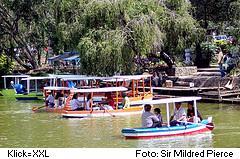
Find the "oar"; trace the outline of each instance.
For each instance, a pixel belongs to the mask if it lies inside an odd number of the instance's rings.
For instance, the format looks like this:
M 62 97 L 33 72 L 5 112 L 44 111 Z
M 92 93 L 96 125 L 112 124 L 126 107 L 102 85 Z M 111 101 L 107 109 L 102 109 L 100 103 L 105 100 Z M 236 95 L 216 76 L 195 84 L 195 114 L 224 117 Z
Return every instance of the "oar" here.
M 46 105 L 42 106 L 38 106 L 40 107 L 34 106 L 32 109 L 32 111 L 35 111 L 40 109 L 47 106 L 44 106 Z
M 115 117 L 115 115 L 109 112 L 105 107 L 100 105 L 101 108 L 105 110 L 103 111 L 105 111 L 109 114 L 111 115 L 109 116 Z
M 111 113 L 106 109 L 104 110 L 113 117 L 115 117 L 115 115 Z

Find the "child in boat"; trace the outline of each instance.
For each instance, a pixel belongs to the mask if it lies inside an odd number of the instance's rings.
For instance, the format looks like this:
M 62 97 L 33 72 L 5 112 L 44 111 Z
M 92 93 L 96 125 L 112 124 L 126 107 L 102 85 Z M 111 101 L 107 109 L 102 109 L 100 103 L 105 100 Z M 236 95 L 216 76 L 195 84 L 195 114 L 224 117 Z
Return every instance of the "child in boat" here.
M 52 108 L 54 108 L 55 102 L 54 96 L 53 96 L 51 91 L 47 91 L 47 95 L 48 95 L 46 99 L 46 102 L 47 106 L 48 106 Z
M 77 94 L 74 94 L 72 99 L 70 103 L 71 107 L 71 109 L 74 111 L 81 110 L 85 109 L 82 107 L 82 104 L 79 100 L 78 102 L 78 98 L 77 100 L 78 96 Z
M 193 105 L 193 101 L 189 101 L 188 103 L 187 116 L 188 120 L 187 118 L 188 122 L 192 122 L 195 120 L 193 120 L 195 115 L 195 111 Z M 202 119 L 202 117 L 198 110 L 197 111 L 197 118 L 198 116 L 197 120 L 200 122 Z
M 147 104 L 144 106 L 144 112 L 142 114 L 142 127 L 145 128 L 150 128 L 154 126 L 154 123 L 159 122 L 159 120 L 156 115 L 149 111 L 151 111 L 151 105 Z
M 154 111 L 154 113 L 159 120 L 159 122 L 154 122 L 153 127 L 162 127 L 162 117 L 160 108 L 155 108 Z

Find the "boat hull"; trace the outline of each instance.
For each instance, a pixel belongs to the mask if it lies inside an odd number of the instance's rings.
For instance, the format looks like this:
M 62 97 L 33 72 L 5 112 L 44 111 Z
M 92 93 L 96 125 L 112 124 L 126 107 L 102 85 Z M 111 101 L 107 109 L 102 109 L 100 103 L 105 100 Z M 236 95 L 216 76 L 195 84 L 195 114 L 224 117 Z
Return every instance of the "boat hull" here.
M 207 122 L 207 120 L 205 120 L 201 123 L 189 123 L 186 125 L 173 126 L 169 127 L 166 126 L 158 128 L 126 128 L 122 130 L 122 134 L 128 139 L 132 139 L 155 138 L 165 137 L 174 136 L 179 136 L 188 135 L 210 131 L 214 128 L 213 124 Z
M 95 110 L 91 112 L 92 111 L 65 111 L 62 113 L 62 117 L 67 118 L 78 118 L 95 117 L 99 117 L 116 116 L 121 116 L 128 115 L 141 114 L 143 109 L 143 107 L 142 106 L 138 106 L 136 107 L 132 107 L 124 109 L 112 110 Z

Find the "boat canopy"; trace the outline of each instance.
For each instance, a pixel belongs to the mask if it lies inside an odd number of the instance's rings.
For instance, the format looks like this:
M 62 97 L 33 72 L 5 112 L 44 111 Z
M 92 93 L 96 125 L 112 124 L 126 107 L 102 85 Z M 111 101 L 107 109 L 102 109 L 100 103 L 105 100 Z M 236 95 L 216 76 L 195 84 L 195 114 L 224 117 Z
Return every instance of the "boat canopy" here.
M 57 77 L 29 77 L 21 79 L 22 80 L 37 80 L 50 79 L 55 79 Z
M 64 87 L 44 87 L 44 90 L 58 90 L 56 91 L 61 90 L 70 90 L 74 88 Z
M 30 75 L 26 75 L 23 74 L 19 75 L 7 75 L 1 76 L 4 78 L 25 78 L 30 77 Z
M 63 78 L 77 78 L 86 77 L 86 75 L 69 75 L 71 74 L 67 75 L 61 75 L 49 74 L 49 77 L 55 77 L 60 79 Z
M 138 80 L 144 78 L 152 77 L 152 75 L 121 75 L 123 76 L 119 75 L 121 76 L 113 76 L 113 78 L 122 79 L 129 79 L 130 81 L 130 79 L 134 80 Z
M 83 89 L 75 89 L 71 90 L 71 92 L 78 93 L 91 93 L 102 92 L 100 93 L 109 92 L 118 92 L 127 91 L 128 89 L 124 87 L 106 87 L 104 88 L 99 88 Z
M 145 101 L 141 101 L 131 102 L 131 105 L 141 105 L 148 104 L 152 105 L 161 104 L 165 104 L 166 106 L 167 125 L 169 128 L 170 126 L 170 108 L 169 104 L 173 103 L 174 107 L 175 110 L 175 103 L 178 102 L 186 102 L 193 101 L 194 113 L 197 114 L 197 108 L 196 101 L 201 99 L 201 97 L 179 97 L 177 98 L 170 98 L 155 100 Z M 194 123 L 197 123 L 197 118 L 198 117 L 194 116 Z
M 97 77 L 94 76 L 90 77 L 86 76 L 83 76 L 79 77 L 64 77 L 60 79 L 64 81 L 68 81 L 71 80 L 69 81 L 74 80 L 72 81 L 77 80 L 102 80 L 107 78 L 109 77 L 99 77 L 95 76 Z
M 135 105 L 148 104 L 152 105 L 163 104 L 171 103 L 182 102 L 194 101 L 199 100 L 202 98 L 200 97 L 180 97 L 176 98 L 169 98 L 156 100 L 144 101 L 132 101 L 131 104 Z

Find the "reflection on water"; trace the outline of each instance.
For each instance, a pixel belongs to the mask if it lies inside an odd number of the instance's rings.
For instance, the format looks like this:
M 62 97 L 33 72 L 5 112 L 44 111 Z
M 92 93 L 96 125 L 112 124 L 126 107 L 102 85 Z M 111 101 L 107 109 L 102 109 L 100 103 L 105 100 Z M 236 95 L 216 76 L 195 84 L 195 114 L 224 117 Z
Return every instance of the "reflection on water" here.
M 156 139 L 138 140 L 126 140 L 121 134 L 121 129 L 128 127 L 140 127 L 141 122 L 140 115 L 113 117 L 94 118 L 82 119 L 62 119 L 59 114 L 40 112 L 42 113 L 34 113 L 30 110 L 32 106 L 41 106 L 43 103 L 31 103 L 17 102 L 14 100 L 7 100 L 1 97 L 0 100 L 0 147 L 78 147 L 126 147 L 160 147 L 164 148 L 175 147 L 240 147 L 240 137 L 239 139 L 240 131 L 240 118 L 239 114 L 240 110 L 240 106 L 232 105 L 204 104 L 200 104 L 199 108 L 204 117 L 212 116 L 216 127 L 212 133 L 196 134 L 198 135 L 172 137 Z M 162 106 L 163 120 L 166 120 L 166 114 L 164 114 L 164 109 Z
M 201 148 L 212 147 L 212 138 L 213 134 L 211 132 L 207 132 L 205 133 L 197 134 L 193 135 L 181 136 L 168 137 L 156 139 L 146 140 L 139 140 L 138 142 L 138 146 L 136 147 L 152 148 L 152 147 L 171 148 L 190 148 L 188 147 L 195 148 Z

